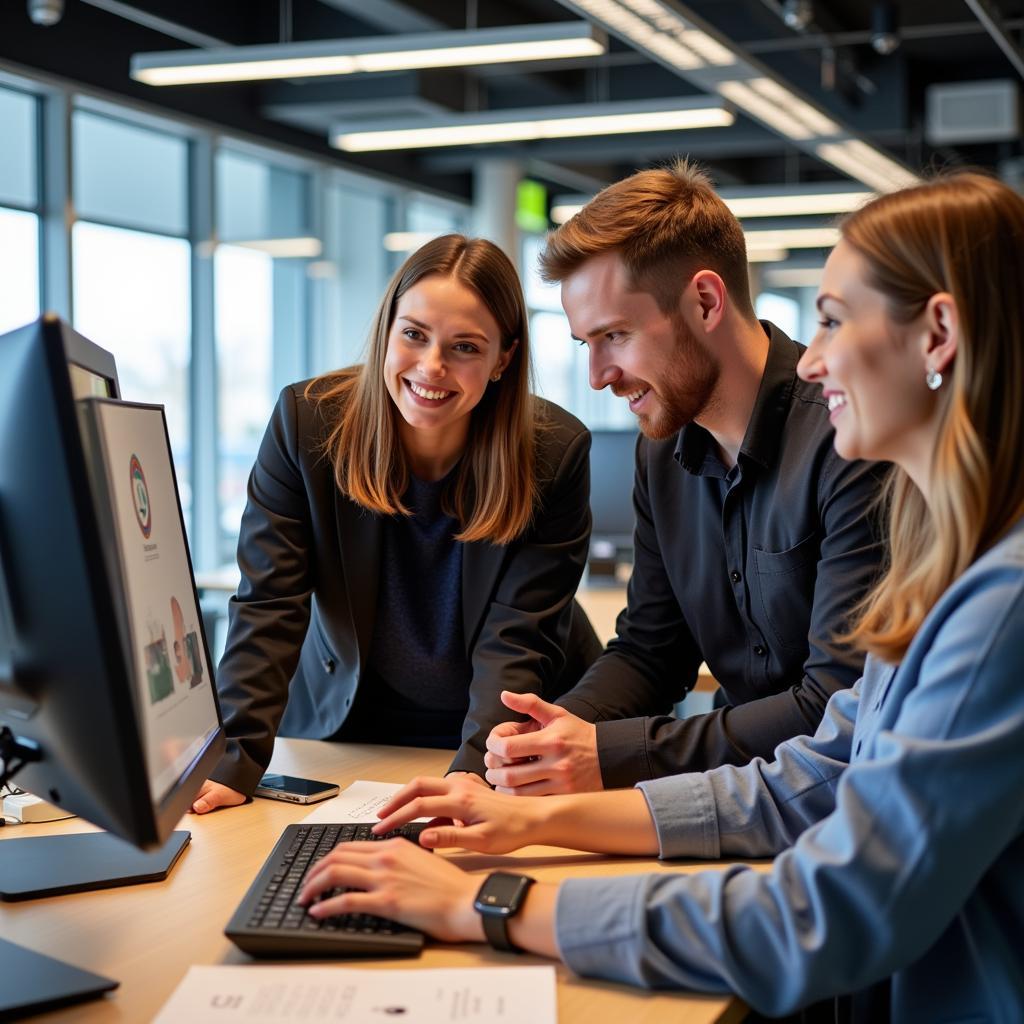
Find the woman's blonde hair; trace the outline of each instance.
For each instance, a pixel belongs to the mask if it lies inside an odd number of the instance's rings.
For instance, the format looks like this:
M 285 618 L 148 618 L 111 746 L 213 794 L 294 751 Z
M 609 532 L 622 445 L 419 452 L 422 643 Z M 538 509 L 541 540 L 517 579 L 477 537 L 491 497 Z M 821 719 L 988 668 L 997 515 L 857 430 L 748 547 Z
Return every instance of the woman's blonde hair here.
M 489 383 L 472 416 L 467 446 L 446 492 L 444 508 L 461 523 L 457 540 L 508 544 L 524 532 L 533 515 L 536 492 L 534 447 L 537 411 L 531 392 L 529 344 L 526 308 L 518 275 L 508 257 L 492 242 L 453 234 L 433 239 L 411 255 L 392 278 L 378 308 L 369 339 L 366 363 L 318 377 L 307 386 L 306 395 L 317 402 L 329 427 L 323 449 L 333 464 L 336 485 L 349 498 L 370 511 L 387 515 L 410 513 L 401 500 L 409 481 L 409 470 L 397 427 L 398 412 L 385 386 L 384 367 L 389 335 L 401 297 L 426 276 L 439 275 L 455 279 L 475 292 L 498 324 L 502 351 L 515 350 L 499 381 Z
M 961 172 L 881 197 L 845 219 L 841 237 L 868 262 L 870 285 L 887 297 L 890 316 L 898 323 L 910 323 L 922 314 L 933 294 L 951 293 L 960 318 L 957 352 L 939 393 L 940 427 L 931 467 L 929 504 L 904 471 L 894 469 L 883 499 L 888 507 L 890 554 L 885 574 L 859 607 L 848 640 L 892 663 L 901 660 L 927 613 L 950 584 L 1024 514 L 1024 477 L 1019 468 L 1024 439 L 1024 320 L 1020 293 L 1024 283 L 1024 198 L 1000 182 L 981 173 Z

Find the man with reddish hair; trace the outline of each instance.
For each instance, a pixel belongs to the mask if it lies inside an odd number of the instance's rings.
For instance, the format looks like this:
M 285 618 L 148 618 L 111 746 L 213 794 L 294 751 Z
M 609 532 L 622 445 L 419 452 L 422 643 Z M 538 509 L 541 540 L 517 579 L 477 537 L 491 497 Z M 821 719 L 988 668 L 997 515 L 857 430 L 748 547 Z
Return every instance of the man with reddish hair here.
M 504 695 L 506 706 L 526 719 L 496 726 L 488 738 L 487 779 L 500 790 L 529 795 L 614 788 L 665 775 L 772 757 L 775 745 L 795 735 L 814 733 L 832 692 L 852 685 L 861 674 L 863 657 L 835 640 L 877 573 L 882 551 L 870 514 L 882 479 L 876 466 L 841 460 L 833 450 L 828 407 L 819 388 L 800 381 L 795 369 L 803 348 L 753 313 L 743 230 L 702 171 L 683 160 L 671 168 L 643 171 L 607 188 L 551 235 L 540 262 L 545 279 L 559 282 L 573 336 L 589 348 L 590 384 L 627 400 L 640 425 L 633 494 L 636 515 L 635 562 L 616 636 L 574 689 L 551 705 L 534 696 Z M 675 719 L 669 712 L 693 686 L 704 660 L 719 683 L 725 704 L 704 715 Z

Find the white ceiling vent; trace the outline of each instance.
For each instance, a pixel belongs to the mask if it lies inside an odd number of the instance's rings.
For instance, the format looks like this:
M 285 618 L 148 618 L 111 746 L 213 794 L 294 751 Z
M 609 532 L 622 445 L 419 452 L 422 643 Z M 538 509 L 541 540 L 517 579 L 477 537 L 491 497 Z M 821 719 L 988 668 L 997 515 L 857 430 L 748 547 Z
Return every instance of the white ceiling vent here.
M 987 81 L 929 86 L 926 91 L 926 140 L 933 145 L 992 142 L 1017 139 L 1020 135 L 1020 91 L 1016 82 L 1011 80 L 992 80 Z

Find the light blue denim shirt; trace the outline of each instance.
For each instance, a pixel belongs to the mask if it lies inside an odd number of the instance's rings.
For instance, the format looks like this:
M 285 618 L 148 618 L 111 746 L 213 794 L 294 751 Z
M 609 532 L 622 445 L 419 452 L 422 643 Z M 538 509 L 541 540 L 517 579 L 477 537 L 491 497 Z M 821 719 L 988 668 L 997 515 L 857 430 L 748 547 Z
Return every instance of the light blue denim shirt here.
M 784 1014 L 828 996 L 865 991 L 892 976 L 887 1001 L 892 1020 L 907 1022 L 1024 1022 L 1024 524 L 1020 524 L 951 586 L 927 617 L 898 669 L 869 657 L 863 678 L 850 690 L 834 694 L 816 734 L 784 742 L 774 760 L 640 783 L 657 829 L 662 858 L 776 857 L 768 874 L 737 865 L 711 872 L 565 881 L 556 911 L 557 941 L 564 960 L 577 973 L 649 987 L 736 993 L 762 1014 Z

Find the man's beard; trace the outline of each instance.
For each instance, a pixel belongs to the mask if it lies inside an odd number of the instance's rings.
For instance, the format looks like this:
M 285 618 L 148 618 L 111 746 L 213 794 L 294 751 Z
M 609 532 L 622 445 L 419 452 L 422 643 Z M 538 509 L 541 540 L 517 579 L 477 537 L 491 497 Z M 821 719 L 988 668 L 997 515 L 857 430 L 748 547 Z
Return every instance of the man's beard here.
M 707 409 L 713 398 L 720 374 L 720 366 L 717 360 L 707 352 L 679 314 L 671 314 L 671 318 L 676 345 L 669 367 L 655 390 L 657 407 L 653 414 L 638 414 L 638 422 L 641 432 L 650 440 L 664 440 L 673 436 Z

